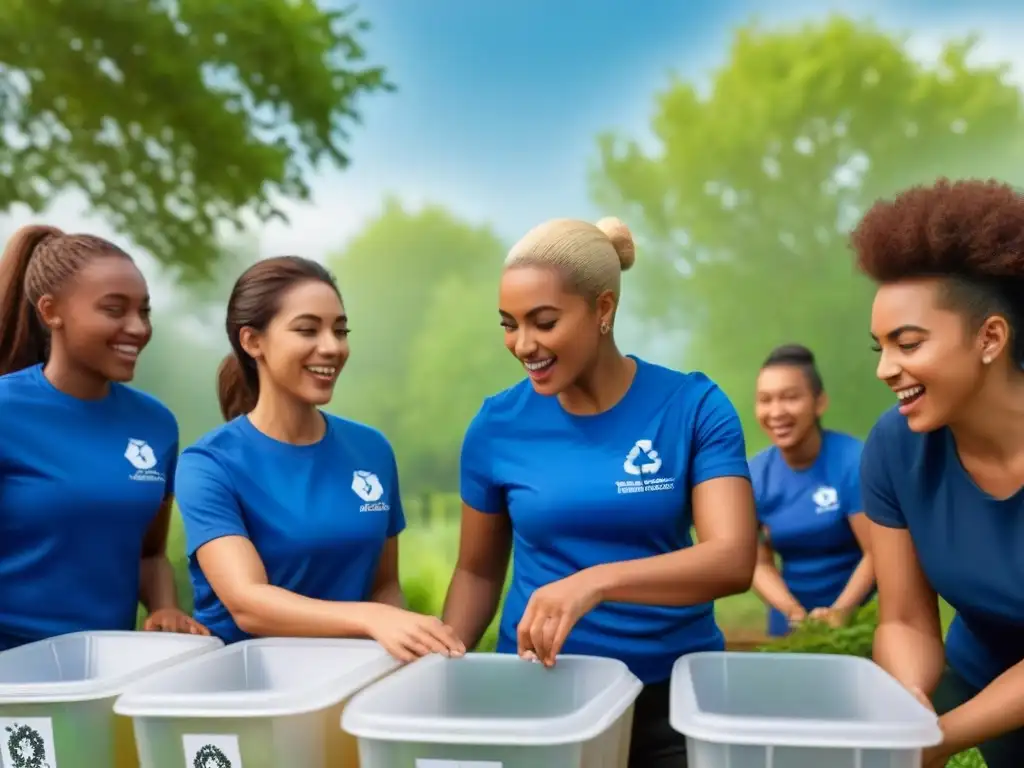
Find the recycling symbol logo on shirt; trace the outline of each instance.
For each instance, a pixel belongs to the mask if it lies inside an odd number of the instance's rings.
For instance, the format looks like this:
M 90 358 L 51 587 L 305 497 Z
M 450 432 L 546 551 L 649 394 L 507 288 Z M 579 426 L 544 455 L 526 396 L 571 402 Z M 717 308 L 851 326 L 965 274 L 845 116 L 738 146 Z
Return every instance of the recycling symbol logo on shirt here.
M 12 768 L 52 768 L 47 760 L 43 737 L 39 732 L 27 725 L 6 728 L 10 735 L 7 740 L 7 750 L 11 760 Z
M 134 439 L 130 439 L 124 455 L 127 460 L 138 470 L 145 470 L 152 469 L 158 462 L 152 447 L 144 440 Z
M 377 475 L 372 472 L 364 470 L 358 470 L 353 472 L 353 478 L 351 487 L 354 493 L 363 500 L 370 503 L 378 501 L 384 495 L 384 489 Z
M 658 473 L 663 463 L 658 453 L 653 447 L 652 440 L 642 439 L 637 441 L 626 457 L 623 467 L 626 473 L 632 475 L 646 475 Z
M 232 764 L 228 757 L 215 745 L 207 744 L 200 748 L 196 753 L 193 762 L 193 768 L 232 768 Z

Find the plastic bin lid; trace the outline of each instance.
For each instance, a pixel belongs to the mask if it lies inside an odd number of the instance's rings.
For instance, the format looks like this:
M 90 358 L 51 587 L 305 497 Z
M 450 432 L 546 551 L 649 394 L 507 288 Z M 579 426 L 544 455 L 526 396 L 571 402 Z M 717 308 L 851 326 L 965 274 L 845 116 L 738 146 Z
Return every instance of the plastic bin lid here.
M 126 631 L 95 631 L 71 633 L 19 646 L 0 653 L 0 704 L 25 703 L 61 703 L 94 700 L 115 696 L 140 677 L 172 665 L 181 660 L 204 654 L 224 645 L 222 641 L 214 637 L 156 632 Z M 33 680 L 34 676 L 46 676 L 47 670 L 70 674 L 71 680 Z M 101 654 L 100 658 L 92 658 L 93 654 Z
M 388 701 L 409 697 L 407 682 L 430 669 L 431 665 L 487 663 L 528 664 L 517 656 L 508 654 L 474 653 L 459 659 L 436 656 L 423 657 L 356 695 L 341 714 L 342 729 L 358 738 L 392 742 L 410 742 L 440 744 L 551 746 L 585 742 L 605 732 L 634 702 L 644 685 L 620 660 L 574 655 L 559 656 L 559 661 L 575 660 L 595 667 L 610 682 L 598 695 L 568 714 L 556 717 L 514 718 L 509 719 L 396 715 L 389 713 Z
M 776 717 L 757 717 L 710 713 L 701 709 L 693 686 L 692 668 L 713 658 L 719 661 L 738 655 L 750 657 L 756 654 L 737 652 L 700 652 L 681 657 L 673 666 L 670 706 L 670 724 L 674 730 L 694 739 L 715 743 L 739 745 L 865 749 L 918 749 L 940 744 L 943 738 L 936 715 L 925 708 L 891 676 L 868 659 L 848 656 L 828 656 L 835 663 L 864 667 L 859 672 L 877 678 L 872 684 L 882 695 L 896 700 L 906 716 L 895 722 Z M 791 653 L 780 654 L 758 653 L 757 657 L 783 656 L 787 664 L 803 658 L 820 660 L 824 655 Z
M 401 664 L 373 640 L 322 638 L 258 638 L 235 643 L 146 678 L 128 687 L 113 705 L 115 714 L 136 718 L 159 717 L 220 718 L 270 718 L 308 713 L 334 706 L 378 678 L 387 674 Z M 203 679 L 215 674 L 209 671 L 210 667 L 222 667 L 233 654 L 245 654 L 248 649 L 259 649 L 261 653 L 295 654 L 305 665 L 323 661 L 318 651 L 336 652 L 337 656 L 310 674 L 307 668 L 290 680 L 288 686 L 255 690 L 237 689 L 222 691 L 189 690 L 189 680 Z

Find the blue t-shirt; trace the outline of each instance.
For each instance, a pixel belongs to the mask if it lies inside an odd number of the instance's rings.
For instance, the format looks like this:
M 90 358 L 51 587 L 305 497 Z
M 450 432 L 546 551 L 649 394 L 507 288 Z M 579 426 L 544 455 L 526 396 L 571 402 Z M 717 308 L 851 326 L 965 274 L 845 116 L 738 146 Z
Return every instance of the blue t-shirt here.
M 178 446 L 178 426 L 173 414 L 155 398 L 122 384 L 112 383 L 108 394 L 100 400 L 82 400 L 59 391 L 45 378 L 40 364 L 0 378 L 0 650 L 70 632 L 134 629 L 139 598 L 139 575 L 144 537 L 165 499 L 171 496 Z
M 637 359 L 636 376 L 624 398 L 607 412 L 581 417 L 567 413 L 555 398 L 537 394 L 528 380 L 487 399 L 466 433 L 461 456 L 461 496 L 466 505 L 483 513 L 509 513 L 513 532 L 513 572 L 500 625 L 498 652 L 516 652 L 516 629 L 533 591 L 591 566 L 671 553 L 692 545 L 691 489 L 705 481 L 725 476 L 748 477 L 744 438 L 737 413 L 723 392 L 702 373 L 685 374 Z M 607 602 L 597 607 L 575 624 L 563 651 L 622 659 L 644 683 L 668 680 L 674 660 L 689 652 L 724 648 L 711 603 L 678 607 Z
M 840 595 L 863 555 L 848 519 L 852 515 L 862 512 L 859 472 L 862 443 L 855 437 L 823 429 L 820 453 L 814 463 L 806 469 L 796 470 L 788 465 L 777 447 L 772 446 L 751 458 L 750 469 L 759 521 L 773 548 L 782 558 L 782 578 L 793 595 L 808 612 L 816 608 L 831 606 Z M 788 619 L 776 609 L 769 608 L 768 633 L 777 636 L 789 632 Z
M 997 500 L 980 489 L 962 466 L 951 431 L 947 427 L 928 433 L 914 433 L 895 406 L 881 417 L 866 440 L 861 471 L 864 506 L 870 520 L 887 527 L 908 529 L 922 568 L 933 589 L 958 612 L 945 638 L 947 662 L 966 680 L 979 689 L 1024 658 L 1024 520 L 1024 488 L 1005 500 Z
M 369 599 L 385 540 L 399 534 L 405 526 L 394 453 L 386 438 L 375 429 L 325 413 L 326 433 L 316 444 L 300 446 L 277 441 L 256 429 L 243 415 L 212 431 L 181 453 L 176 483 L 178 504 L 184 523 L 197 618 L 224 642 L 231 643 L 251 637 L 239 628 L 204 576 L 194 553 L 207 542 L 226 536 L 248 537 L 263 562 L 270 584 L 310 598 L 334 601 L 361 601 Z

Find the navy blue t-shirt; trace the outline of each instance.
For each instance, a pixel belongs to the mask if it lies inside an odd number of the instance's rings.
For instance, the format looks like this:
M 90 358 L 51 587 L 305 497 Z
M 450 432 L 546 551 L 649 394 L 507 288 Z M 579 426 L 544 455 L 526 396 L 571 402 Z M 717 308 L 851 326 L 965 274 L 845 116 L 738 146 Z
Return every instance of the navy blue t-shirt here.
M 0 650 L 70 632 L 134 629 L 139 598 L 139 575 L 144 537 L 162 505 L 172 494 L 178 446 L 178 425 L 172 413 L 154 397 L 115 382 L 102 400 L 80 400 L 53 387 L 39 365 L 0 377 Z
M 315 444 L 299 446 L 275 440 L 256 429 L 246 416 L 241 416 L 212 431 L 182 453 L 176 478 L 177 498 L 185 528 L 191 578 L 195 594 L 195 617 L 226 643 L 248 639 L 211 588 L 194 555 L 205 543 L 229 535 L 249 538 L 263 562 L 270 584 L 309 598 L 336 601 L 361 601 L 369 599 L 385 540 L 399 534 L 405 526 L 394 453 L 385 436 L 370 427 L 325 413 L 326 435 Z
M 771 446 L 751 459 L 750 468 L 759 521 L 774 549 L 782 558 L 782 577 L 791 593 L 808 612 L 816 608 L 831 606 L 842 592 L 863 555 L 848 518 L 862 512 L 859 472 L 862 443 L 855 437 L 824 429 L 819 455 L 810 467 L 800 470 L 790 468 L 777 447 Z M 769 634 L 777 636 L 789 632 L 788 619 L 776 609 L 769 608 Z
M 1024 488 L 1005 500 L 995 499 L 980 489 L 961 464 L 951 431 L 946 427 L 930 433 L 914 433 L 895 407 L 881 417 L 866 440 L 862 462 L 862 489 L 865 512 L 872 521 L 887 527 L 908 529 L 923 570 L 934 590 L 958 612 L 945 640 L 947 663 L 967 681 L 981 689 L 1024 657 Z
M 538 395 L 528 380 L 487 399 L 466 433 L 461 458 L 461 496 L 466 505 L 483 513 L 509 514 L 513 531 L 513 573 L 500 624 L 498 651 L 511 653 L 517 650 L 516 629 L 534 590 L 592 566 L 664 554 L 692 546 L 691 490 L 703 482 L 725 476 L 749 478 L 741 422 L 726 395 L 702 373 L 685 374 L 639 360 L 635 378 L 623 399 L 607 412 L 582 417 L 567 413 L 554 397 Z M 711 603 L 680 607 L 607 602 L 598 606 L 576 624 L 565 643 L 564 652 L 619 658 L 645 683 L 668 680 L 674 660 L 689 652 L 724 648 Z

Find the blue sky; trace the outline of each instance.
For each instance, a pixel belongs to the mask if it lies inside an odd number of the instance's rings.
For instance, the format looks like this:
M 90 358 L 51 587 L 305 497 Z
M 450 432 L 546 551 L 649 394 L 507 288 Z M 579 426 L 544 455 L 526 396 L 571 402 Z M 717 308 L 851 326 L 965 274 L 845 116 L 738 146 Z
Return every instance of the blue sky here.
M 1018 74 L 1024 74 L 1024 55 L 1017 50 L 1024 27 L 1024 8 L 1003 0 L 967 4 L 950 0 L 872 0 L 820 2 L 720 0 L 362 0 L 360 13 L 374 25 L 365 41 L 372 61 L 386 64 L 399 92 L 363 101 L 364 125 L 356 130 L 351 147 L 354 164 L 344 173 L 328 171 L 315 175 L 312 205 L 286 205 L 292 223 L 259 229 L 261 255 L 286 251 L 319 257 L 339 248 L 378 209 L 385 194 L 392 193 L 414 205 L 428 201 L 442 203 L 473 222 L 490 222 L 510 240 L 541 220 L 557 216 L 595 217 L 609 212 L 595 210 L 588 199 L 586 176 L 597 133 L 609 128 L 644 137 L 656 92 L 665 85 L 670 70 L 698 82 L 726 59 L 733 29 L 755 16 L 770 26 L 820 18 L 833 11 L 873 17 L 881 26 L 910 33 L 912 48 L 925 58 L 936 51 L 944 38 L 973 30 L 983 35 L 983 58 L 1019 61 Z M 69 196 L 58 201 L 44 218 L 62 227 L 113 235 L 103 222 L 84 215 L 82 200 Z M 0 224 L 0 233 L 31 219 L 20 209 Z

